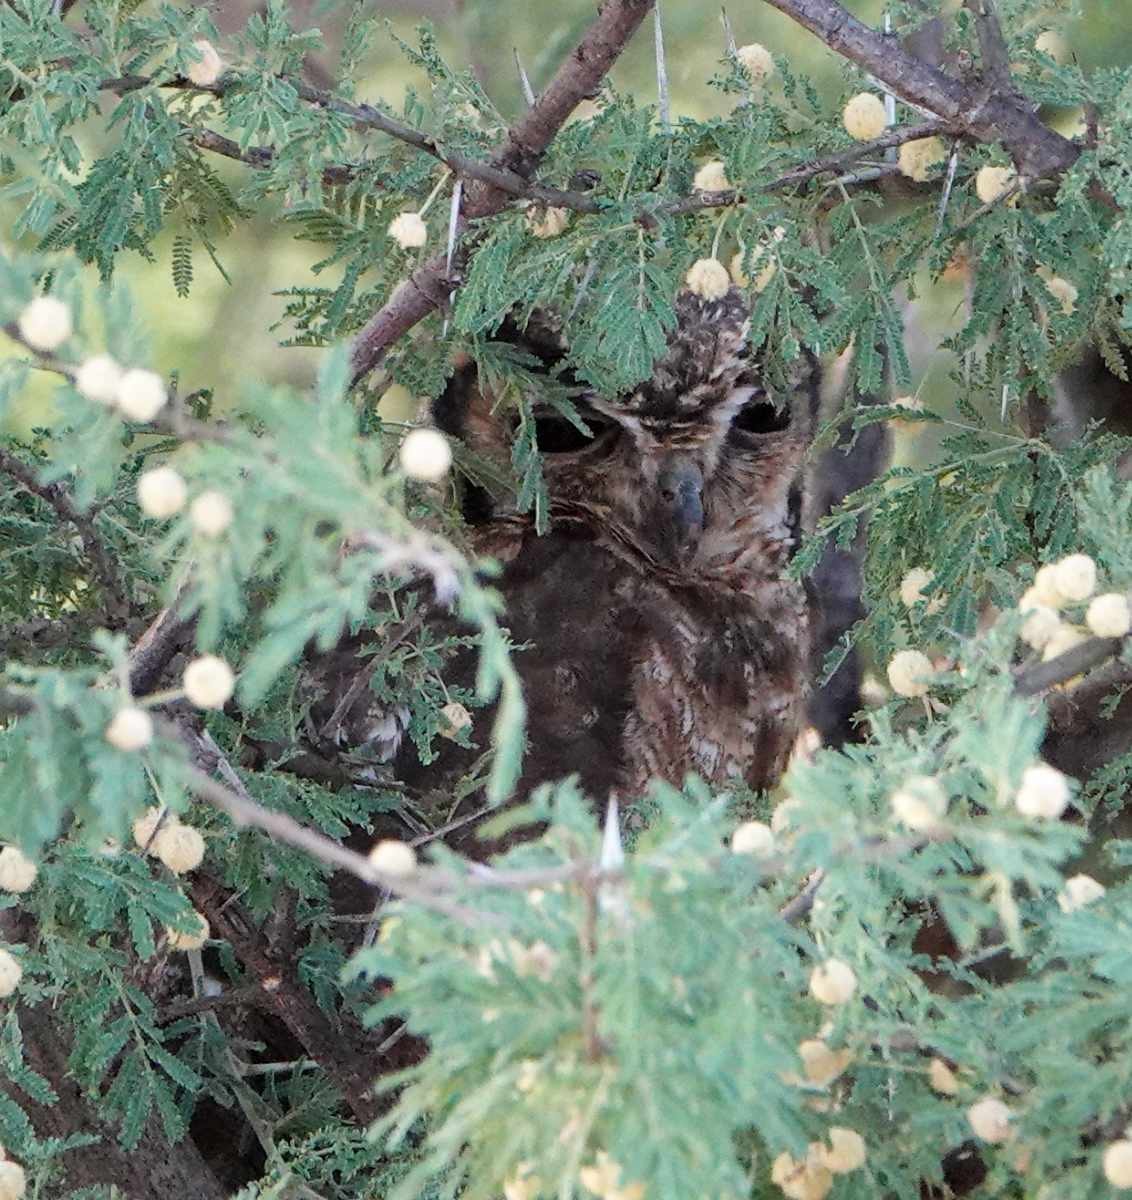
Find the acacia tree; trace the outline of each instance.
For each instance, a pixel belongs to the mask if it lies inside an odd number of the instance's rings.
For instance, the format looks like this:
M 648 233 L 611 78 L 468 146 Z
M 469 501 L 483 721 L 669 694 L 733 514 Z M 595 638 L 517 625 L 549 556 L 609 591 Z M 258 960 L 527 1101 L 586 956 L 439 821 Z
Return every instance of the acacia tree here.
M 332 88 L 303 81 L 313 44 L 275 0 L 228 43 L 195 5 L 15 0 L 0 8 L 0 179 L 17 215 L 0 291 L 0 318 L 16 352 L 0 366 L 5 403 L 44 371 L 59 380 L 48 426 L 0 447 L 0 515 L 5 533 L 0 758 L 2 1064 L 0 1196 L 499 1196 L 909 1196 L 986 1179 L 987 1194 L 1091 1196 L 1131 1186 L 1127 843 L 1114 835 L 1130 768 L 1122 714 L 1132 563 L 1132 497 L 1116 466 L 1128 443 L 1102 427 L 1059 437 L 1057 380 L 1087 338 L 1123 379 L 1132 159 L 1128 68 L 1084 75 L 1055 32 L 1066 6 L 1025 0 L 894 3 L 887 34 L 864 25 L 835 0 L 768 0 L 846 60 L 844 119 L 779 57 L 727 39 L 713 83 L 734 103 L 727 119 L 674 119 L 663 84 L 656 107 L 615 89 L 607 73 L 653 9 L 649 0 L 606 0 L 574 49 L 511 120 L 471 76 L 444 63 L 428 31 L 404 50 L 423 83 L 398 113 L 356 99 L 358 65 L 380 28 L 365 4 L 354 5 Z M 868 517 L 863 613 L 827 665 L 859 643 L 887 665 L 892 694 L 869 713 L 860 744 L 798 760 L 768 822 L 769 798 L 655 787 L 644 832 L 627 852 L 568 780 L 507 818 L 546 821 L 546 832 L 486 866 L 444 850 L 444 825 L 509 795 L 522 753 L 523 705 L 491 576 L 462 552 L 443 448 L 380 420 L 373 401 L 391 379 L 435 397 L 459 355 L 490 371 L 517 417 L 511 485 L 537 522 L 546 511 L 529 398 L 548 382 L 493 338 L 505 316 L 546 306 L 560 315 L 576 374 L 604 392 L 633 386 L 664 346 L 679 288 L 707 285 L 731 271 L 753 300 L 751 337 L 772 373 L 803 351 L 849 354 L 851 385 L 819 448 L 896 418 L 940 427 L 939 461 L 891 471 L 853 493 L 823 521 L 797 562 L 810 572 L 830 539 L 849 547 Z M 283 212 L 297 236 L 326 243 L 336 286 L 293 288 L 287 310 L 298 340 L 327 349 L 314 396 L 245 381 L 224 397 L 193 390 L 191 362 L 170 381 L 149 370 L 143 322 L 111 280 L 117 260 L 173 228 L 173 286 L 189 290 L 194 242 L 220 256 L 225 232 L 260 211 Z M 425 809 L 390 776 L 306 748 L 296 665 L 308 643 L 330 647 L 350 625 L 372 630 L 372 689 L 407 714 L 422 757 L 469 706 L 495 704 L 493 744 L 448 811 Z M 898 395 L 911 391 L 897 295 L 959 264 L 969 277 L 965 320 L 952 338 L 959 417 L 875 400 L 889 363 Z M 474 695 L 443 682 L 455 641 L 431 633 L 405 581 L 458 610 L 477 637 L 480 670 Z M 1082 726 L 1097 744 L 1071 780 L 1038 759 L 1080 750 Z M 1081 134 L 1061 136 L 1042 117 L 1067 105 L 1083 109 Z M 360 918 L 340 902 L 344 878 L 365 889 Z M 99 150 L 84 157 L 75 127 L 94 121 Z M 216 172 L 218 156 L 242 164 L 237 190 Z

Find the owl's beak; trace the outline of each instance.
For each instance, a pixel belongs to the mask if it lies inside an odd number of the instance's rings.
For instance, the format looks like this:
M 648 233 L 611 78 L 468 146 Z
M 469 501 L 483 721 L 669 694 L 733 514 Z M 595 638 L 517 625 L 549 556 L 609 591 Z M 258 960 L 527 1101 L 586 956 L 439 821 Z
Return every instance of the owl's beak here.
M 660 482 L 661 495 L 667 508 L 672 525 L 676 550 L 682 555 L 694 548 L 704 527 L 703 492 L 703 476 L 699 466 L 690 462 L 681 462 L 670 466 L 662 475 Z

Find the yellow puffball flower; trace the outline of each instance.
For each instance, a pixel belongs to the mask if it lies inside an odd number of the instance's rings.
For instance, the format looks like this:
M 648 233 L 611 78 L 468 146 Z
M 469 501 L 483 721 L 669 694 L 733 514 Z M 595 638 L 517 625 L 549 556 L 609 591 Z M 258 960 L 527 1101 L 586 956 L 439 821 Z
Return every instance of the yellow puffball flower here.
M 167 392 L 161 377 L 154 372 L 135 368 L 125 372 L 120 379 L 115 400 L 119 411 L 126 417 L 139 422 L 147 422 L 154 419 L 167 402 Z
M 105 729 L 104 736 L 107 742 L 118 750 L 129 752 L 139 750 L 151 742 L 154 729 L 152 717 L 147 711 L 135 706 L 125 706 L 118 710 Z
M 149 853 L 154 853 L 153 840 L 160 821 L 162 829 L 172 824 L 179 824 L 179 819 L 176 815 L 157 806 L 149 808 L 132 823 L 132 833 L 134 841 L 138 848 Z
M 819 1087 L 826 1087 L 842 1074 L 852 1062 L 852 1053 L 849 1049 L 833 1050 L 822 1039 L 809 1039 L 799 1044 L 798 1052 L 803 1064 L 803 1071 L 807 1082 Z
M 1054 564 L 1054 581 L 1058 592 L 1071 602 L 1077 603 L 1086 600 L 1095 590 L 1097 574 L 1096 564 L 1090 556 L 1079 553 L 1065 557 Z
M 218 537 L 227 529 L 233 520 L 234 514 L 232 503 L 224 493 L 217 490 L 208 490 L 196 497 L 192 502 L 189 509 L 189 515 L 192 526 L 197 532 L 206 537 Z
M 0 1200 L 22 1200 L 26 1193 L 26 1175 L 22 1166 L 10 1160 L 0 1161 Z
M 1061 655 L 1081 644 L 1087 640 L 1087 635 L 1075 626 L 1062 623 L 1046 643 L 1042 653 L 1042 661 L 1048 661 Z
M 867 1157 L 866 1143 L 859 1133 L 847 1128 L 834 1126 L 829 1129 L 830 1148 L 823 1148 L 822 1163 L 829 1170 L 837 1174 L 848 1173 L 858 1169 L 864 1165 Z
M 925 598 L 923 591 L 934 579 L 934 572 L 923 568 L 913 568 L 902 578 L 899 589 L 901 601 L 909 610 Z M 931 597 L 926 606 L 926 613 L 931 614 L 939 612 L 943 605 L 943 596 L 936 594 Z
M 18 960 L 6 949 L 0 948 L 0 997 L 6 997 L 14 993 L 18 986 L 22 977 L 22 968 Z
M 199 87 L 208 87 L 214 84 L 223 73 L 224 65 L 219 53 L 210 41 L 204 38 L 196 38 L 193 44 L 200 56 L 199 60 L 192 62 L 186 72 L 187 78 Z
M 997 1098 L 988 1097 L 969 1107 L 967 1111 L 968 1122 L 975 1135 L 981 1140 L 991 1144 L 997 1144 L 1007 1141 L 1011 1134 L 1010 1122 L 1012 1118 L 1012 1113 L 1008 1106 Z
M 389 223 L 387 230 L 388 235 L 404 249 L 418 248 L 424 246 L 427 240 L 427 226 L 417 211 L 409 211 L 400 214 Z
M 503 1188 L 505 1200 L 536 1200 L 542 1189 L 541 1179 L 537 1174 L 533 1174 L 534 1164 L 528 1161 L 519 1163 L 514 1174 L 504 1181 Z
M 1024 610 L 1025 616 L 1019 634 L 1025 643 L 1035 649 L 1042 649 L 1054 638 L 1062 627 L 1061 618 L 1055 609 L 1042 604 L 1032 604 Z
M 1105 1149 L 1102 1161 L 1104 1174 L 1108 1182 L 1114 1187 L 1120 1190 L 1132 1189 L 1132 1140 L 1122 1139 L 1111 1143 Z
M 417 857 L 413 847 L 406 843 L 395 839 L 382 839 L 369 852 L 368 858 L 373 867 L 384 874 L 395 877 L 405 877 L 412 874 L 417 869 Z
M 423 482 L 436 482 L 443 478 L 451 467 L 452 455 L 450 444 L 443 434 L 433 428 L 418 428 L 410 431 L 402 441 L 399 450 L 399 461 L 402 469 L 409 478 Z
M 122 369 L 110 355 L 101 354 L 85 359 L 76 370 L 74 383 L 77 390 L 86 398 L 101 404 L 110 405 L 115 404 L 123 373 Z
M 746 71 L 754 84 L 762 84 L 773 75 L 776 69 L 773 55 L 764 45 L 757 43 L 751 43 L 738 48 L 736 52 L 736 58 Z
M 472 717 L 466 707 L 458 702 L 453 701 L 445 705 L 441 710 L 443 722 L 439 730 L 440 735 L 453 740 L 460 731 L 472 724 Z
M 1023 594 L 1023 607 L 1028 603 L 1039 603 L 1055 609 L 1062 609 L 1068 602 L 1068 598 L 1060 590 L 1057 583 L 1057 565 L 1052 563 L 1044 565 L 1037 570 L 1032 586 Z
M 693 181 L 693 188 L 698 191 L 711 192 L 719 192 L 731 190 L 733 186 L 727 178 L 723 162 L 719 160 L 712 160 L 702 165 L 696 172 Z
M 1087 906 L 1095 902 L 1105 895 L 1106 887 L 1087 874 L 1080 873 L 1068 879 L 1063 890 L 1057 896 L 1058 904 L 1062 911 L 1068 913 Z
M 831 958 L 815 967 L 811 973 L 809 987 L 811 995 L 821 1003 L 830 1006 L 843 1004 L 851 998 L 857 987 L 856 975 L 848 964 L 839 959 Z
M 757 857 L 766 857 L 774 852 L 775 844 L 774 833 L 769 825 L 756 821 L 746 821 L 736 827 L 731 838 L 731 849 L 733 853 L 751 855 Z
M 27 304 L 17 318 L 17 326 L 21 339 L 34 349 L 45 352 L 54 351 L 71 336 L 73 329 L 70 309 L 66 303 L 54 296 L 38 296 Z
M 1079 292 L 1076 286 L 1064 278 L 1054 275 L 1045 281 L 1046 289 L 1059 303 L 1065 315 L 1071 315 L 1075 310 Z
M 901 173 L 915 182 L 926 182 L 931 175 L 931 168 L 947 158 L 947 149 L 941 138 L 929 137 L 906 142 L 899 149 L 898 162 Z
M 1013 167 L 986 165 L 977 172 L 975 185 L 977 198 L 984 204 L 992 204 L 1010 192 L 1017 182 L 1017 173 Z M 1011 197 L 1011 203 L 1016 203 L 1016 196 Z
M 929 1068 L 929 1086 L 940 1095 L 953 1096 L 957 1094 L 960 1086 L 958 1078 L 945 1061 L 937 1057 L 932 1058 Z
M 1053 30 L 1045 30 L 1035 40 L 1035 49 L 1051 58 L 1059 65 L 1063 65 L 1070 60 L 1071 52 L 1068 42 L 1060 32 Z
M 174 874 L 182 874 L 195 870 L 203 860 L 205 849 L 204 837 L 193 827 L 177 823 L 163 825 L 158 831 L 153 840 L 153 852 Z
M 187 487 L 183 478 L 175 469 L 169 466 L 161 466 L 144 471 L 137 479 L 136 492 L 139 506 L 145 515 L 155 519 L 167 519 L 183 509 L 187 496 Z
M 1132 613 L 1126 596 L 1119 593 L 1107 593 L 1096 597 L 1092 600 L 1086 614 L 1086 623 L 1089 629 L 1095 636 L 1107 638 L 1117 638 L 1125 636 L 1132 627 Z
M 1025 769 L 1015 800 L 1015 806 L 1023 816 L 1044 819 L 1058 819 L 1068 805 L 1071 795 L 1068 779 L 1061 772 L 1045 763 L 1039 763 Z
M 890 685 L 897 695 L 912 698 L 926 695 L 930 687 L 929 681 L 934 671 L 931 660 L 919 650 L 904 650 L 896 653 L 887 665 L 887 674 Z
M 207 654 L 190 661 L 183 674 L 182 683 L 186 696 L 196 707 L 204 709 L 221 709 L 234 692 L 235 678 L 230 666 L 221 658 L 215 655 Z
M 568 209 L 557 207 L 548 207 L 543 210 L 536 208 L 529 209 L 526 214 L 526 220 L 531 233 L 537 238 L 546 239 L 558 236 L 565 230 L 568 224 L 570 214 Z
M 842 118 L 845 129 L 853 139 L 860 141 L 868 141 L 879 137 L 885 130 L 887 123 L 884 103 L 875 93 L 863 92 L 852 97 L 845 106 Z
M 19 848 L 9 845 L 0 850 L 0 890 L 17 894 L 26 892 L 34 885 L 38 872 L 36 864 L 24 855 Z
M 914 831 L 928 831 L 937 827 L 947 811 L 948 799 L 946 792 L 935 778 L 921 775 L 910 778 L 891 796 L 890 805 L 894 816 L 901 824 Z
M 809 1158 L 799 1163 L 786 1151 L 776 1157 L 772 1165 L 771 1179 L 790 1200 L 823 1200 L 832 1188 L 833 1176 L 829 1169 L 817 1163 L 810 1163 Z
M 201 949 L 210 938 L 210 925 L 206 918 L 195 909 L 193 915 L 196 921 L 197 927 L 194 931 L 188 932 L 166 927 L 166 938 L 168 947 L 172 950 L 184 951 L 197 950 Z
M 731 286 L 731 278 L 725 265 L 716 258 L 700 258 L 688 270 L 685 280 L 686 286 L 692 293 L 710 301 L 719 299 L 725 295 Z

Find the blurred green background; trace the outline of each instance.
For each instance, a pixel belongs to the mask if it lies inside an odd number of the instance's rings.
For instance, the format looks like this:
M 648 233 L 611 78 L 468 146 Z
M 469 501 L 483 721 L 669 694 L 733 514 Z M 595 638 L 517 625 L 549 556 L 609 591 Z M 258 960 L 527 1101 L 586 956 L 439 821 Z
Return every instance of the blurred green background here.
M 292 241 L 284 224 L 265 212 L 220 244 L 220 255 L 233 282 L 227 284 L 202 251 L 197 257 L 194 286 L 188 299 L 176 296 L 170 279 L 168 235 L 158 244 L 155 265 L 129 253 L 121 258 L 115 281 L 129 286 L 150 337 L 157 369 L 179 372 L 185 388 L 213 387 L 222 402 L 242 377 L 253 376 L 305 386 L 314 374 L 317 351 L 279 347 L 287 329 L 271 331 L 286 301 L 272 293 L 287 286 L 338 281 L 311 275 L 310 266 L 321 257 L 321 247 Z M 521 112 L 522 100 L 512 54 L 517 47 L 537 92 L 595 13 L 594 0 L 409 0 L 375 4 L 375 17 L 409 40 L 422 20 L 431 23 L 451 64 L 471 64 L 489 96 L 506 116 Z M 662 0 L 662 17 L 674 114 L 708 115 L 727 111 L 733 101 L 706 85 L 725 49 L 719 7 L 694 0 Z M 812 77 L 829 101 L 833 120 L 846 76 L 845 65 L 814 38 L 760 0 L 732 4 L 728 14 L 738 43 L 761 42 Z M 1067 28 L 1071 48 L 1086 71 L 1127 62 L 1132 58 L 1132 0 L 1085 0 Z M 946 365 L 934 347 L 962 304 L 962 285 L 939 285 L 919 302 L 909 329 L 910 353 L 926 399 L 946 384 Z M 406 63 L 392 39 L 379 34 L 357 98 L 399 103 L 407 87 L 425 88 L 423 75 Z M 351 5 L 334 0 L 299 0 L 292 7 L 298 27 L 322 29 L 327 48 L 309 63 L 312 82 L 330 84 L 341 31 Z M 614 84 L 646 101 L 656 96 L 651 19 L 614 70 Z M 227 62 L 235 61 L 230 38 L 256 9 L 256 4 L 220 2 L 208 6 L 222 36 L 219 47 Z M 11 432 L 21 432 L 47 415 L 47 381 L 8 417 Z M 863 19 L 880 23 L 883 0 L 861 0 L 848 6 Z M 238 191 L 247 168 L 216 158 L 217 167 Z M 1034 32 L 1062 21 L 1054 5 L 1034 25 Z M 94 121 L 84 132 L 86 148 L 95 150 L 102 132 Z M 81 25 L 82 2 L 66 18 Z M 13 213 L 4 213 L 4 225 L 10 227 Z M 114 101 L 107 96 L 103 110 L 109 112 Z M 90 268 L 90 287 L 98 281 Z

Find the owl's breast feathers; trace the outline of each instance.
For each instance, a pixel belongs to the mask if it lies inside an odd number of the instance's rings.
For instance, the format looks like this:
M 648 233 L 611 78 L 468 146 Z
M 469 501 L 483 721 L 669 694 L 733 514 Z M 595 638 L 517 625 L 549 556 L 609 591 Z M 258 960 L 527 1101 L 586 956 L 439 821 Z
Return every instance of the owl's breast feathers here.
M 654 777 L 679 785 L 690 771 L 715 784 L 741 781 L 754 788 L 770 787 L 781 774 L 800 727 L 805 702 L 808 642 L 803 588 L 785 574 L 792 541 L 784 527 L 761 528 L 752 520 L 704 545 L 702 559 L 677 565 L 660 562 L 612 526 L 566 507 L 558 512 L 553 532 L 540 539 L 523 519 L 502 522 L 482 531 L 479 549 L 506 564 L 501 582 L 514 639 L 533 643 L 515 656 L 530 702 L 530 751 L 521 787 L 576 771 L 596 799 L 613 788 L 635 795 Z

